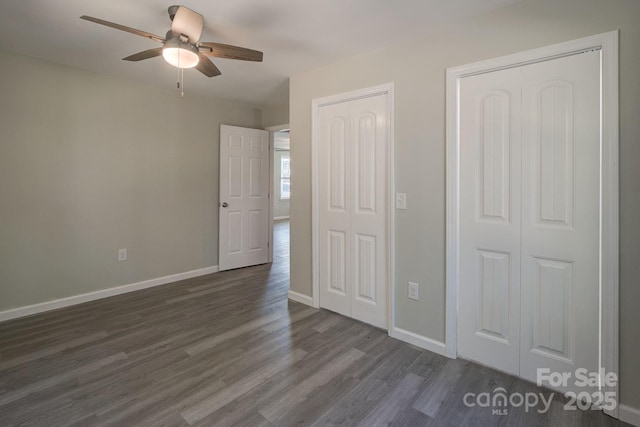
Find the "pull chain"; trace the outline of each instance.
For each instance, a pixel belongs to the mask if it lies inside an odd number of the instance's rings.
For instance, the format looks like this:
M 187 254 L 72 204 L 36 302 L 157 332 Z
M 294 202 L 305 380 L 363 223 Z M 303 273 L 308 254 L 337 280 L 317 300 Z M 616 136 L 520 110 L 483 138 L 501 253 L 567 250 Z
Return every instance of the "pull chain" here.
M 180 56 L 178 56 L 178 78 L 177 87 L 180 91 L 180 95 L 183 99 L 184 95 L 184 69 L 180 67 Z

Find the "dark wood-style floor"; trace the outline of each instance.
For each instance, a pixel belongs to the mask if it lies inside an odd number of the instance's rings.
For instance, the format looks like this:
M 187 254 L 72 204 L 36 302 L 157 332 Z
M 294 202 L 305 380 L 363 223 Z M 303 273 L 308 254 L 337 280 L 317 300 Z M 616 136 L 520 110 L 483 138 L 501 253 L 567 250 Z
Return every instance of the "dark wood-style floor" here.
M 79 426 L 286 425 L 404 425 L 408 426 L 513 425 L 622 425 L 597 411 L 564 411 L 561 399 L 555 399 L 548 414 L 509 406 L 507 415 L 492 415 L 491 408 L 464 406 L 463 395 L 504 388 L 509 392 L 550 393 L 521 380 L 463 360 L 451 360 L 388 337 L 386 332 L 333 313 L 286 301 L 289 286 L 288 223 L 277 223 L 274 264 L 224 272 L 15 320 L 0 324 L 0 426 L 26 425 L 53 426 Z

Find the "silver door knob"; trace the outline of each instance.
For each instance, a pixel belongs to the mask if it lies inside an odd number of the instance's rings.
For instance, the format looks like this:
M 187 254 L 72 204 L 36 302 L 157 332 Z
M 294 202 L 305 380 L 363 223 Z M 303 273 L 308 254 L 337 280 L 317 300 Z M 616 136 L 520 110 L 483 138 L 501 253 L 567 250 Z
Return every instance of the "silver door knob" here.
M 227 202 L 223 202 L 221 206 L 224 208 L 225 208 L 229 206 Z

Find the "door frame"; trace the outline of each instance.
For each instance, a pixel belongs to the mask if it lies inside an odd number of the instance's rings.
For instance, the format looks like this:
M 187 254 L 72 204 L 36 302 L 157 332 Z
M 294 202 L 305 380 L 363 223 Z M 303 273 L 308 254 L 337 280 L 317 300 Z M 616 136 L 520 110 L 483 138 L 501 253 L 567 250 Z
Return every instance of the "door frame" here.
M 388 126 L 387 131 L 388 145 L 387 149 L 386 210 L 386 235 L 387 241 L 386 254 L 387 276 L 387 304 L 386 309 L 387 329 L 390 336 L 395 326 L 395 204 L 395 107 L 394 82 L 388 83 L 312 100 L 312 156 L 311 160 L 312 174 L 312 307 L 320 308 L 319 293 L 319 201 L 319 150 L 320 140 L 319 118 L 320 108 L 324 106 L 346 102 L 374 96 L 386 94 L 388 102 Z
M 618 58 L 618 46 L 619 30 L 609 32 L 488 60 L 446 69 L 446 76 L 446 286 L 446 355 L 451 358 L 457 358 L 459 250 L 460 161 L 459 120 L 460 104 L 460 80 L 465 77 L 553 59 L 592 50 L 601 50 L 601 69 L 600 202 L 601 217 L 600 222 L 600 352 L 601 367 L 618 375 L 618 381 L 616 387 L 603 387 L 602 391 L 614 391 L 617 404 L 619 396 L 618 354 L 619 350 L 618 326 L 619 286 L 619 181 Z M 614 409 L 605 413 L 618 418 L 618 404 Z

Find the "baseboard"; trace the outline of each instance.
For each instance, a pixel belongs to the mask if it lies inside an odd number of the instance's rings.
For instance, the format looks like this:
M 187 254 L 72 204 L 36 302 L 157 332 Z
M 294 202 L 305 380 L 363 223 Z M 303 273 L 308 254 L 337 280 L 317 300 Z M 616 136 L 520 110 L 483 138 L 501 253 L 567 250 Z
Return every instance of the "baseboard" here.
M 288 293 L 288 299 L 313 307 L 313 301 L 312 297 L 293 291 L 289 290 Z
M 404 341 L 408 343 L 441 355 L 446 356 L 446 348 L 444 343 L 397 327 L 393 327 L 390 335 L 394 338 Z
M 0 312 L 0 322 L 27 316 L 52 310 L 79 304 L 100 299 L 166 284 L 218 272 L 218 266 L 204 268 L 190 271 L 147 280 L 131 284 L 114 287 L 92 292 L 45 302 L 7 310 Z
M 622 404 L 620 404 L 618 408 L 618 414 L 620 420 L 638 427 L 640 427 L 640 409 L 635 408 Z
M 272 219 L 275 221 L 282 220 L 286 220 L 290 219 L 290 216 L 277 216 Z

